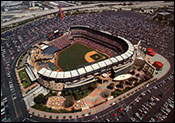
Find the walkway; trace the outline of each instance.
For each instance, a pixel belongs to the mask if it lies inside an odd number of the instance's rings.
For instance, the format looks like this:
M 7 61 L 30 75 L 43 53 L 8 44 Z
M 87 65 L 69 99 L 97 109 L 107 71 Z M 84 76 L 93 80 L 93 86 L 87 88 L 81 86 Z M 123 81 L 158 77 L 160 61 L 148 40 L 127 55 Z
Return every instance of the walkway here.
M 87 104 L 88 104 L 89 107 L 93 107 L 95 105 L 105 101 L 106 100 L 102 97 L 101 96 L 101 92 L 105 91 L 106 89 L 107 88 L 101 85 L 99 85 L 95 90 L 86 97 L 80 100 L 83 101 Z

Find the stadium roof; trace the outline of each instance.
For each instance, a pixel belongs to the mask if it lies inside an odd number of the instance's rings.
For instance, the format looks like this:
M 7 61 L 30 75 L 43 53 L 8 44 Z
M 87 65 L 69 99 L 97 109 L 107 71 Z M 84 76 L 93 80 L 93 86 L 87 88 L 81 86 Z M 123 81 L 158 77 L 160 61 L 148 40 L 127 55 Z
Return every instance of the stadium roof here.
M 44 67 L 37 72 L 40 74 L 44 74 L 45 71 L 46 73 L 47 69 Z
M 117 63 L 118 60 L 114 57 L 113 57 L 109 59 L 113 62 L 111 63 Z
M 44 74 L 44 75 L 49 77 L 52 71 L 51 70 L 47 70 Z
M 64 71 L 64 78 L 71 78 L 71 72 L 70 71 L 66 71 L 65 73 Z
M 55 71 L 53 71 L 50 75 L 51 78 L 56 78 L 57 74 L 59 73 Z
M 124 60 L 128 58 L 128 57 L 125 53 L 120 56 L 124 59 Z M 126 53 L 127 53 L 127 52 L 126 51 Z
M 133 52 L 129 50 L 126 54 L 129 58 L 133 53 Z
M 98 61 L 98 65 L 102 68 L 106 66 L 105 62 L 104 61 L 100 61 L 99 63 Z
M 37 79 L 29 66 L 28 65 L 25 69 L 25 70 L 27 73 L 31 81 L 35 81 Z
M 80 75 L 82 75 L 86 73 L 85 69 L 83 68 L 84 67 L 77 69 Z
M 72 77 L 75 77 L 79 75 L 77 70 L 73 70 L 71 71 Z
M 98 64 L 96 63 L 92 65 L 91 65 L 94 70 L 96 70 L 100 68 Z
M 123 40 L 127 43 L 129 47 L 128 48 L 129 50 L 134 51 L 134 47 L 131 43 L 131 42 L 124 38 L 120 36 L 116 36 L 119 38 Z
M 64 72 L 58 72 L 57 77 L 58 78 L 62 78 L 63 80 L 64 76 Z
M 43 44 L 41 45 L 40 45 L 42 50 L 43 50 L 49 47 L 48 45 Z
M 124 59 L 120 56 L 116 56 L 115 58 L 119 61 L 122 61 Z
M 103 61 L 107 64 L 105 65 L 111 65 L 113 63 L 108 59 L 107 59 Z
M 50 46 L 49 48 L 48 46 L 45 50 L 44 48 L 43 54 L 53 54 L 58 51 L 58 48 L 54 46 Z
M 85 66 L 85 70 L 88 72 L 94 71 L 93 70 L 93 68 L 89 65 L 87 66 Z

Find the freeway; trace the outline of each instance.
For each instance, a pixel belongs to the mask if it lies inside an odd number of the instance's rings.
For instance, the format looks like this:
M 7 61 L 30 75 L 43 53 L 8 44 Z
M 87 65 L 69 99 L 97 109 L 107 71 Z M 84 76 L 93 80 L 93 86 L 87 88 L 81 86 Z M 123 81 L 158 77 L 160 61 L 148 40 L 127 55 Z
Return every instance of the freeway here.
M 0 14 L 3 16 L 4 15 L 13 15 L 17 16 L 21 15 L 21 16 L 25 15 L 25 17 L 17 19 L 7 22 L 1 24 L 1 27 L 4 27 L 9 25 L 15 23 L 29 19 L 45 15 L 54 13 L 59 11 L 59 8 L 55 8 L 57 9 L 46 10 L 42 11 L 38 11 L 26 13 L 15 13 L 17 14 L 4 13 Z M 99 5 L 104 5 L 108 6 L 106 5 L 114 6 L 116 8 L 122 8 L 124 7 L 118 4 L 122 3 L 124 2 L 109 2 L 107 3 L 98 3 L 92 4 L 82 5 L 67 7 L 62 8 L 62 11 L 73 10 L 82 9 L 89 8 L 93 8 Z M 140 8 L 138 7 L 147 8 L 148 6 L 151 7 L 156 7 L 168 5 L 171 5 L 171 2 L 167 2 L 167 3 L 159 1 L 155 1 L 151 2 L 136 2 L 132 4 L 136 4 L 131 6 L 127 6 L 125 7 L 132 8 Z

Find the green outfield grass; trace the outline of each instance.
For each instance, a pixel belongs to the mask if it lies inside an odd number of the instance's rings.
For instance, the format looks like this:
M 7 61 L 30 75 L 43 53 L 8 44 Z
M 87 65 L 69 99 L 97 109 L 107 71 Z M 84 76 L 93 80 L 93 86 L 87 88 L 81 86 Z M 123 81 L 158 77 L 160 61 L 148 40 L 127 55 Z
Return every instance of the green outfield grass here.
M 72 70 L 77 68 L 78 66 L 83 65 L 87 63 L 88 63 L 85 59 L 84 57 L 86 53 L 87 53 L 94 50 L 95 49 L 91 49 L 91 48 L 84 45 L 80 43 L 77 43 L 71 46 L 59 53 L 58 58 L 58 66 L 64 71 Z M 95 54 L 95 55 L 90 58 L 92 58 L 96 61 L 102 60 L 102 56 L 106 58 L 104 59 L 110 58 L 104 54 L 100 53 L 101 52 L 95 51 L 99 53 L 100 54 Z M 96 56 L 98 57 L 95 57 Z
M 23 85 L 24 89 L 30 86 L 31 84 L 32 86 L 32 84 L 28 76 L 27 75 L 27 74 L 24 69 L 18 72 L 21 82 Z

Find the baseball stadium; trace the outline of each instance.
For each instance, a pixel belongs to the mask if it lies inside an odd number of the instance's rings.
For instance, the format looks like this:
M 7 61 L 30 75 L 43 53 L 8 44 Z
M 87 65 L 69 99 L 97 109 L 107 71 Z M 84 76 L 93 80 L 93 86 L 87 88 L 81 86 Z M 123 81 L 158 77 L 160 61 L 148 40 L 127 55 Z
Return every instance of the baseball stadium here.
M 95 30 L 87 26 L 79 25 L 74 25 L 76 26 L 71 26 L 68 30 L 61 35 L 59 33 L 57 29 L 49 38 L 53 36 L 52 40 L 46 41 L 42 41 L 37 44 L 33 46 L 30 52 L 30 56 L 27 60 L 28 64 L 28 70 L 30 74 L 29 76 L 33 81 L 37 80 L 43 86 L 52 90 L 58 91 L 64 89 L 74 88 L 97 81 L 98 77 L 104 74 L 111 74 L 112 68 L 116 76 L 127 72 L 132 69 L 134 64 L 135 54 L 134 47 L 132 43 L 123 37 L 119 36 L 115 37 L 108 32 Z

